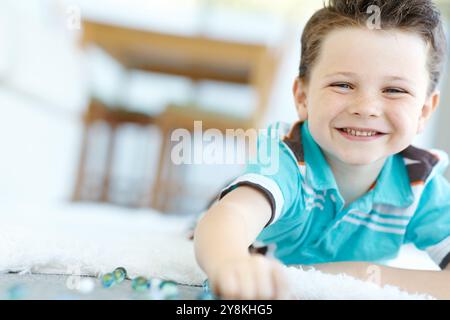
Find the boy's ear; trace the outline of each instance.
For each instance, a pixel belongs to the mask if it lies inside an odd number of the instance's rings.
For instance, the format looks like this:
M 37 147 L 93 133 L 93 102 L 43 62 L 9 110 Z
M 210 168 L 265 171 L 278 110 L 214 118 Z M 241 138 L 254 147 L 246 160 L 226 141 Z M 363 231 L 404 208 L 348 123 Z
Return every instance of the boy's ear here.
M 424 106 L 423 104 L 421 115 L 420 115 L 418 124 L 417 133 L 422 133 L 425 128 L 425 126 L 431 116 L 439 104 L 440 98 L 440 93 L 437 89 L 429 96 L 425 102 Z
M 293 94 L 297 112 L 300 120 L 303 121 L 307 119 L 308 115 L 307 109 L 306 88 L 305 82 L 304 80 L 297 77 L 294 82 L 293 87 Z

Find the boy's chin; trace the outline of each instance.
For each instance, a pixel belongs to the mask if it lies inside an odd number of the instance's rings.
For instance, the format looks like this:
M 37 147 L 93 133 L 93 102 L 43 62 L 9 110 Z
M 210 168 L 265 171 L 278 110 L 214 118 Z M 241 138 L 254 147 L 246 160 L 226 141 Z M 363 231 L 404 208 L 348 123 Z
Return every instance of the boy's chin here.
M 339 157 L 341 161 L 349 165 L 361 166 L 365 165 L 369 165 L 374 163 L 378 161 L 382 157 L 377 157 L 373 155 L 363 154 L 351 154 L 353 155 L 345 154 L 347 155 L 342 155 Z

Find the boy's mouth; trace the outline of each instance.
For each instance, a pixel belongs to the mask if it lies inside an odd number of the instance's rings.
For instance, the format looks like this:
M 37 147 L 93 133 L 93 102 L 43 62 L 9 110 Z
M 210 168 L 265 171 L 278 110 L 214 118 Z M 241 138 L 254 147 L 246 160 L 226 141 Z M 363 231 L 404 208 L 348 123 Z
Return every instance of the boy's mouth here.
M 343 136 L 351 140 L 364 140 L 362 141 L 372 140 L 380 137 L 386 135 L 386 133 L 378 131 L 374 129 L 364 128 L 345 127 L 343 128 L 336 128 Z

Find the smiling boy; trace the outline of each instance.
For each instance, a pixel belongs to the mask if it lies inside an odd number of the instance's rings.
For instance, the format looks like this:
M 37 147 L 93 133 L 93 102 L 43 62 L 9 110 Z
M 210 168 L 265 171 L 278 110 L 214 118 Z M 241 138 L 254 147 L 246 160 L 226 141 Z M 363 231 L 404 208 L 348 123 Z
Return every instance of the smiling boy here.
M 245 173 L 221 192 L 220 199 L 198 223 L 194 236 L 197 261 L 208 276 L 214 291 L 222 297 L 252 299 L 289 298 L 289 285 L 282 271 L 281 264 L 311 266 L 328 273 L 344 273 L 363 279 L 367 277 L 366 270 L 371 265 L 379 263 L 381 284 L 396 285 L 410 292 L 426 292 L 438 298 L 450 298 L 450 186 L 442 175 L 448 161 L 443 151 L 419 149 L 411 145 L 415 136 L 422 131 L 439 103 L 438 83 L 445 58 L 446 46 L 440 14 L 430 0 L 391 0 L 379 1 L 357 0 L 330 0 L 328 5 L 313 15 L 303 30 L 300 71 L 293 88 L 296 108 L 300 119 L 287 129 L 280 124 L 273 126 L 279 134 L 279 170 L 274 174 L 264 174 L 262 164 L 249 164 Z M 397 269 L 383 266 L 383 262 L 396 256 L 402 244 L 411 243 L 428 253 L 443 271 L 421 271 Z M 367 8 L 376 4 L 380 10 L 381 29 L 367 27 Z M 266 256 L 250 253 L 248 247 L 264 246 Z

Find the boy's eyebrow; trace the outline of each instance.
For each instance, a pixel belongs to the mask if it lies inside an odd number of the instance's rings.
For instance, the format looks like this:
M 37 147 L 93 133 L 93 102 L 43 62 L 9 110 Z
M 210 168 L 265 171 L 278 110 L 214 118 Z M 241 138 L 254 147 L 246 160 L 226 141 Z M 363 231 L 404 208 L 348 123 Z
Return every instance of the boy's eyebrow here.
M 386 78 L 386 79 L 391 80 L 395 80 L 404 81 L 409 83 L 413 83 L 408 79 L 403 77 L 397 76 L 389 76 L 387 77 Z
M 352 72 L 334 72 L 336 73 L 331 73 L 326 75 L 325 77 L 327 78 L 332 76 L 341 75 L 351 77 L 357 77 L 357 74 Z M 388 80 L 395 80 L 404 81 L 409 83 L 413 83 L 408 79 L 400 76 L 391 75 L 393 76 L 386 76 L 385 79 Z
M 357 76 L 357 74 L 352 72 L 334 72 L 336 73 L 331 73 L 324 76 L 327 78 L 333 76 L 339 75 L 348 76 Z

